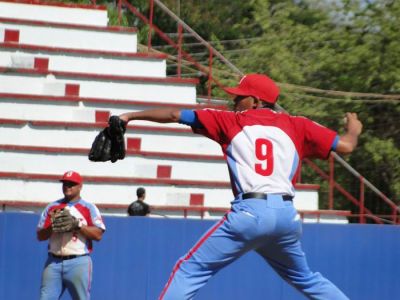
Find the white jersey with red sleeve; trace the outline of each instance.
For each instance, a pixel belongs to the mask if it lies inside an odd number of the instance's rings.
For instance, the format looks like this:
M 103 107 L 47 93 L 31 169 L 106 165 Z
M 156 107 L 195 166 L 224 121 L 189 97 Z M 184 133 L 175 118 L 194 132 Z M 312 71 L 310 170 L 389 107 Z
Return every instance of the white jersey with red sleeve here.
M 275 112 L 269 109 L 259 109 L 235 112 L 204 109 L 195 111 L 196 115 L 203 128 L 193 128 L 194 132 L 202 134 L 219 143 L 221 146 L 227 162 L 231 179 L 232 188 L 235 195 L 248 192 L 256 192 L 294 195 L 294 183 L 299 170 L 299 162 L 306 157 L 327 158 L 337 133 L 308 119 Z
M 51 222 L 50 213 L 57 209 L 69 209 L 70 214 L 79 219 L 83 225 L 90 226 L 95 226 L 105 231 L 105 225 L 98 209 L 95 205 L 82 199 L 72 202 L 66 202 L 63 198 L 48 205 L 42 213 L 38 225 L 38 230 L 51 226 Z M 59 233 L 54 233 L 50 236 L 48 248 L 49 252 L 56 255 L 66 256 L 67 255 L 78 255 L 87 254 L 92 251 L 92 241 L 88 239 L 78 231 L 73 232 Z

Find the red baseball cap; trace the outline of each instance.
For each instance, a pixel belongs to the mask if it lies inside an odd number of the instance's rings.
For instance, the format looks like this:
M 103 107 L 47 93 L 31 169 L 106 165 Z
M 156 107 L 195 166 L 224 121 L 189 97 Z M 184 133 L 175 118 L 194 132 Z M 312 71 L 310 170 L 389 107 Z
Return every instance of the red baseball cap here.
M 240 96 L 252 96 L 257 98 L 268 103 L 275 104 L 278 98 L 280 92 L 279 88 L 272 79 L 265 75 L 259 74 L 248 74 L 243 76 L 239 83 L 237 87 L 228 88 L 224 88 L 224 91 L 230 94 Z
M 82 184 L 83 181 L 81 175 L 78 173 L 74 171 L 68 171 L 64 173 L 64 174 L 60 180 L 62 182 L 66 181 L 71 182 L 77 183 L 78 184 Z

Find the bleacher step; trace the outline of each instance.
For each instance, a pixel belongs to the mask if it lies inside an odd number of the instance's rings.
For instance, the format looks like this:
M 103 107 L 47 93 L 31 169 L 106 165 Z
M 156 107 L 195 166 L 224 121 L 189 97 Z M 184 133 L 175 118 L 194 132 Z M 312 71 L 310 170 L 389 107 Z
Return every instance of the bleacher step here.
M 76 166 L 85 171 L 85 175 L 90 176 L 102 176 L 105 174 L 110 177 L 127 177 L 197 181 L 206 185 L 211 185 L 211 182 L 224 182 L 229 187 L 229 177 L 226 163 L 222 160 L 201 161 L 185 159 L 173 159 L 171 154 L 169 158 L 157 157 L 159 158 L 137 155 L 127 155 L 123 161 L 119 161 L 113 164 L 110 162 L 91 162 L 87 155 L 89 151 L 85 153 L 58 152 L 41 152 L 29 150 L 30 151 L 14 151 L 10 149 L 4 150 L 0 150 L 0 165 L 3 172 L 14 172 L 57 174 Z M 188 170 L 196 170 L 196 172 L 188 172 Z
M 97 26 L 107 26 L 108 22 L 107 6 L 70 4 L 59 2 L 44 2 L 25 0 L 20 0 L 16 1 L 12 0 L 0 0 L 0 17 L 47 22 L 53 22 L 69 24 L 77 24 Z
M 22 45 L 11 43 L 0 43 L 0 67 L 15 68 L 38 69 L 44 71 L 51 71 L 93 74 L 99 74 L 119 76 L 149 77 L 166 78 L 166 56 L 141 53 L 106 52 L 102 51 L 83 51 L 78 49 L 58 48 L 43 47 L 28 45 Z
M 46 22 L 21 20 L 9 18 L 0 18 L 0 42 L 10 42 L 40 46 L 68 48 L 76 49 L 106 51 L 115 51 L 133 53 L 137 53 L 137 34 L 136 29 L 125 27 L 108 27 L 98 26 L 76 25 Z
M 74 73 L 68 72 L 52 72 L 34 69 L 26 69 L 4 68 L 0 68 L 0 93 L 18 93 L 40 95 L 65 96 L 73 96 L 97 98 L 116 99 L 166 102 L 179 103 L 196 104 L 196 87 L 197 79 L 169 78 L 155 78 L 124 76 L 116 76 L 97 74 Z
M 0 119 L 0 144 L 28 145 L 50 147 L 63 147 L 68 146 L 80 148 L 90 148 L 91 144 L 98 132 L 106 126 L 106 123 L 61 122 L 47 121 L 38 121 L 7 119 Z M 192 154 L 217 155 L 221 154 L 220 146 L 216 143 L 199 135 L 192 134 L 189 129 L 142 126 L 129 125 L 126 135 L 128 148 L 131 144 L 136 150 L 173 153 L 179 152 L 185 154 Z

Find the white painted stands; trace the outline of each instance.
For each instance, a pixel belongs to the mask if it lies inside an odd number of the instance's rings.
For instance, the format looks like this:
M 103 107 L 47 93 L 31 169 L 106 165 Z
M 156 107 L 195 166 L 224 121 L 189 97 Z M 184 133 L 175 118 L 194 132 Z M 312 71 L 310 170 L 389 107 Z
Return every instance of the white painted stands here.
M 90 162 L 87 157 L 93 139 L 105 125 L 110 115 L 150 108 L 168 107 L 194 109 L 207 106 L 220 109 L 226 107 L 208 104 L 198 104 L 196 100 L 196 89 L 197 79 L 166 77 L 166 54 L 137 53 L 137 34 L 134 28 L 107 27 L 107 11 L 105 7 L 61 4 L 47 4 L 34 1 L 22 1 L 0 0 L 0 203 L 5 210 L 15 209 L 39 212 L 46 203 L 61 197 L 61 187 L 58 181 L 62 173 L 71 169 L 82 173 L 85 182 L 82 194 L 84 198 L 97 204 L 104 213 L 126 215 L 126 207 L 136 198 L 135 191 L 138 186 L 144 186 L 147 191 L 146 201 L 151 205 L 154 214 L 171 217 L 216 218 L 225 213 L 232 198 L 227 169 L 219 145 L 201 136 L 192 134 L 189 127 L 178 124 L 158 124 L 142 121 L 129 125 L 126 135 L 127 156 L 123 161 L 102 163 Z M 306 211 L 318 210 L 318 185 L 298 185 L 294 202 L 297 208 Z M 311 214 L 303 216 L 314 222 L 319 217 Z
M 0 43 L 1 56 L 0 57 L 0 67 L 9 67 L 17 69 L 36 69 L 49 71 L 56 70 L 60 72 L 94 74 L 113 75 L 137 77 L 145 77 L 166 78 L 166 55 L 159 54 L 111 52 L 65 48 L 57 48 L 38 46 L 33 46 L 6 42 Z
M 79 24 L 97 26 L 107 26 L 108 22 L 107 8 L 104 6 L 89 6 L 76 4 L 66 5 L 62 3 L 41 3 L 37 1 L 12 1 L 2 0 L 0 3 L 0 18 L 8 18 L 39 21 L 46 22 L 56 22 L 68 24 Z M 32 2 L 36 2 L 34 6 Z

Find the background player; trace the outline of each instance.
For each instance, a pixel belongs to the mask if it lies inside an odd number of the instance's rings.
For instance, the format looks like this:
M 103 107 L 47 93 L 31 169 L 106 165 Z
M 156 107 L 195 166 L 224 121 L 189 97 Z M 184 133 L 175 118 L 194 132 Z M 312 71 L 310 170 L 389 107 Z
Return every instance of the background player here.
M 297 117 L 272 111 L 279 95 L 279 89 L 269 77 L 259 74 L 250 74 L 243 77 L 237 87 L 224 89 L 229 93 L 235 95 L 233 112 L 204 109 L 195 111 L 167 109 L 151 110 L 123 114 L 119 117 L 126 122 L 133 120 L 145 120 L 163 123 L 176 122 L 190 125 L 194 132 L 202 134 L 219 143 L 227 161 L 234 198 L 230 212 L 206 232 L 187 254 L 178 260 L 159 299 L 169 299 L 173 300 L 192 299 L 200 288 L 219 270 L 250 250 L 255 250 L 268 262 L 281 277 L 310 299 L 348 299 L 335 285 L 321 275 L 310 270 L 300 244 L 301 228 L 301 220 L 291 202 L 295 192 L 293 184 L 299 171 L 299 162 L 306 157 L 327 158 L 331 150 L 341 153 L 351 153 L 355 148 L 363 126 L 354 113 L 347 113 L 346 133 L 340 136 L 335 132 L 304 117 Z
M 147 216 L 150 212 L 150 206 L 146 203 L 144 202 L 146 197 L 146 190 L 142 187 L 140 187 L 136 189 L 137 200 L 131 203 L 128 207 L 127 212 L 129 216 Z
M 73 299 L 90 299 L 90 291 L 92 275 L 92 261 L 89 254 L 92 250 L 92 240 L 101 240 L 105 227 L 99 211 L 96 206 L 81 199 L 80 192 L 82 188 L 82 178 L 79 173 L 72 171 L 67 171 L 61 179 L 64 198 L 49 204 L 41 215 L 37 230 L 37 237 L 39 241 L 50 239 L 48 249 L 48 258 L 46 262 L 42 276 L 40 295 L 41 300 L 50 300 L 59 299 L 67 287 Z

